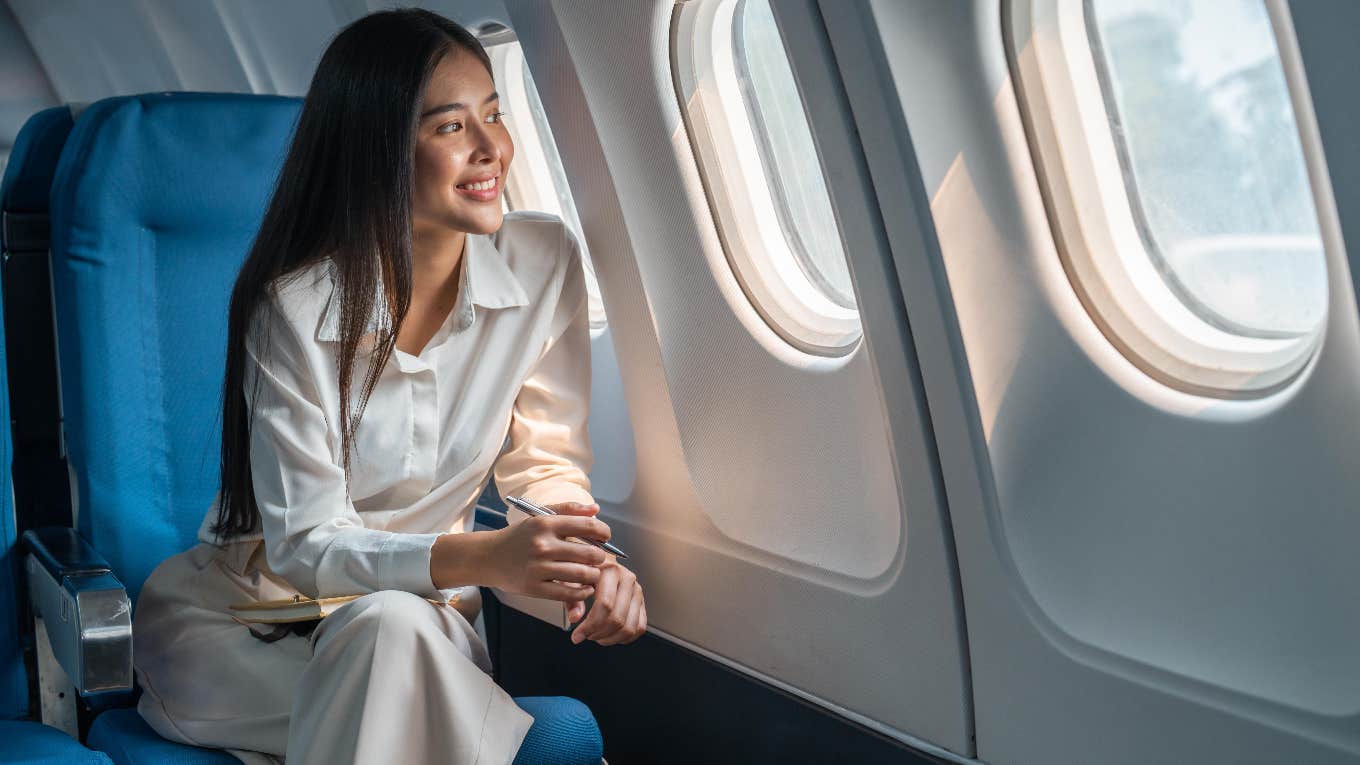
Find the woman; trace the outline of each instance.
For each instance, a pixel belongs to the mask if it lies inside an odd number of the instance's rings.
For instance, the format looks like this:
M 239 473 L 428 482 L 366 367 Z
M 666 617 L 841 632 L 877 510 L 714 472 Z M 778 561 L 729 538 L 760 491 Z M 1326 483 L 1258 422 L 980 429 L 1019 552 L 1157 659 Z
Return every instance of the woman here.
M 135 619 L 139 712 L 158 733 L 175 741 L 230 750 L 244 761 L 335 762 L 508 763 L 533 721 L 490 678 L 488 652 L 471 625 L 479 606 L 477 584 L 563 601 L 576 628 L 571 639 L 608 645 L 630 642 L 646 630 L 645 603 L 635 576 L 605 552 L 569 538 L 608 539 L 586 476 L 592 460 L 586 425 L 590 373 L 588 323 L 580 250 L 558 218 L 529 212 L 502 217 L 499 194 L 514 150 L 500 113 L 486 53 L 466 30 L 426 10 L 375 13 L 343 29 L 325 52 L 312 81 L 275 194 L 233 292 L 229 319 L 220 492 L 201 529 L 197 546 L 164 562 L 144 585 Z M 311 634 L 262 635 L 227 615 L 229 604 L 296 595 L 364 595 L 323 620 Z M 514 510 L 507 529 L 471 533 L 473 508 L 490 473 L 503 494 L 523 495 L 557 510 L 561 517 L 529 518 Z

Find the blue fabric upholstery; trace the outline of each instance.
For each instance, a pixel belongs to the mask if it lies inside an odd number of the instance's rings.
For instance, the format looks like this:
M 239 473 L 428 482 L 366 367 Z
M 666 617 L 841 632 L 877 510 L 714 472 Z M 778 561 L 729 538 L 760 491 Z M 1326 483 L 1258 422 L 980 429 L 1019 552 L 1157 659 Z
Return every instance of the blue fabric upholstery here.
M 91 726 L 87 742 L 93 748 L 108 753 L 115 765 L 238 765 L 239 760 L 224 751 L 190 746 L 172 742 L 162 738 L 142 719 L 135 709 L 125 708 L 108 711 L 99 716 Z
M 515 703 L 536 718 L 514 759 L 514 765 L 599 765 L 603 755 L 603 748 L 601 734 L 594 716 L 584 703 L 569 697 L 517 697 Z
M 0 762 L 16 765 L 110 765 L 111 761 L 106 754 L 89 750 L 63 732 L 42 724 L 30 722 L 0 721 L 0 741 L 4 742 L 0 749 Z
M 0 762 L 33 765 L 107 765 L 111 762 L 105 754 L 91 751 L 60 730 L 35 722 L 21 720 L 28 715 L 28 684 L 23 662 L 23 642 L 17 594 L 22 581 L 17 543 L 15 511 L 12 501 L 12 445 L 8 371 L 3 314 L 0 310 L 0 743 Z M 0 200 L 4 210 L 28 213 L 47 212 L 50 183 L 61 147 L 71 126 L 70 112 L 65 106 L 42 111 L 25 123 L 17 138 L 0 189 Z
M 3 181 L 0 185 L 0 205 L 6 211 L 31 213 L 48 211 L 50 189 L 61 150 L 73 125 L 70 109 L 64 106 L 42 110 L 28 119 L 17 136 L 6 166 Z
M 164 93 L 102 100 L 85 109 L 69 137 L 58 166 L 51 197 L 53 272 L 68 455 L 77 478 L 80 530 L 110 562 L 134 600 L 147 576 L 162 560 L 193 545 L 197 528 L 216 491 L 220 442 L 219 412 L 228 301 L 232 284 L 256 232 L 285 153 L 301 101 L 269 96 Z
M 23 662 L 21 623 L 18 610 L 17 591 L 20 581 L 16 527 L 11 487 L 12 441 L 9 425 L 10 419 L 7 374 L 7 359 L 5 353 L 3 312 L 0 312 L 0 425 L 0 495 L 0 719 L 7 720 L 24 717 L 27 712 L 28 701 L 27 678 Z

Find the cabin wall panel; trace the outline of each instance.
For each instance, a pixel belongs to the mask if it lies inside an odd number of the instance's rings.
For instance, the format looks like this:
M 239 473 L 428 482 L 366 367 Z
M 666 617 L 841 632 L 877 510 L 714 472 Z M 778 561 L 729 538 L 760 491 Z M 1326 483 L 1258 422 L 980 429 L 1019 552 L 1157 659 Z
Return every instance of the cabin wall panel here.
M 932 743 L 957 753 L 971 752 L 960 630 L 931 457 L 911 378 L 892 379 L 892 398 L 880 389 L 872 352 L 904 354 L 904 348 L 885 342 L 877 351 L 863 344 L 844 359 L 829 360 L 778 351 L 761 332 L 774 336 L 745 300 L 726 265 L 676 101 L 669 60 L 670 3 L 506 3 L 557 134 L 609 314 L 637 446 L 637 486 L 627 504 L 606 506 L 604 514 L 646 586 L 652 626 L 895 737 Z M 908 374 L 901 360 L 881 366 Z M 887 422 L 913 423 L 889 434 Z M 887 417 L 885 405 L 902 409 L 900 416 Z
M 1360 657 L 1354 650 L 1360 607 L 1352 595 L 1360 564 L 1352 549 L 1360 529 L 1360 480 L 1351 466 L 1358 440 L 1360 341 L 1353 291 L 1342 253 L 1329 252 L 1332 309 L 1321 354 L 1289 389 L 1260 402 L 1216 401 L 1171 391 L 1148 379 L 1103 338 L 1067 283 L 1049 227 L 1002 45 L 1002 7 L 994 0 L 871 4 L 866 11 L 827 19 L 846 61 L 878 52 L 898 100 L 888 105 L 862 92 L 856 117 L 865 133 L 910 129 L 910 149 L 866 137 L 881 204 L 888 204 L 906 155 L 919 161 L 929 202 L 939 249 L 919 250 L 913 232 L 899 232 L 899 258 L 949 495 L 968 622 L 979 758 L 990 763 L 1202 761 L 1267 762 L 1352 762 L 1359 759 Z

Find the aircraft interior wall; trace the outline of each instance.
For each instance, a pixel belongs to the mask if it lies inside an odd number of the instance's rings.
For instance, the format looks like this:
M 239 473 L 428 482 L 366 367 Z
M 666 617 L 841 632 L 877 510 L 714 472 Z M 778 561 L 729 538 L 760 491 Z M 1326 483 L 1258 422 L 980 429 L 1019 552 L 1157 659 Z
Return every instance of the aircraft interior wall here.
M 842 750 L 859 762 L 1052 763 L 1360 763 L 1359 496 L 1360 259 L 1344 243 L 1360 241 L 1360 107 L 1354 93 L 1360 5 L 1346 0 L 1239 0 L 1235 18 L 1271 40 L 1272 57 L 1250 69 L 1289 99 L 1275 107 L 1297 149 L 1310 230 L 1259 237 L 1312 256 L 1322 301 L 1305 330 L 1237 326 L 1181 272 L 1145 190 L 1152 186 L 1116 58 L 1130 40 L 1191 40 L 1156 23 L 1199 23 L 1192 5 L 1149 0 L 768 0 L 774 34 L 814 152 L 800 171 L 816 173 L 834 253 L 843 254 L 850 295 L 824 289 L 808 301 L 833 317 L 820 329 L 783 321 L 791 298 L 765 283 L 782 271 L 749 255 L 770 243 L 797 252 L 790 229 L 822 212 L 802 198 L 807 177 L 751 195 L 795 139 L 763 125 L 746 51 L 747 0 L 428 0 L 422 3 L 524 58 L 513 125 L 553 143 L 567 187 L 539 191 L 562 201 L 587 251 L 592 293 L 591 490 L 646 593 L 650 631 L 636 647 L 574 647 L 544 613 L 491 598 L 482 632 L 493 649 L 498 679 L 518 695 L 563 693 L 583 699 L 598 717 L 609 762 L 832 760 Z M 393 3 L 370 0 L 213 1 L 0 0 L 0 159 L 31 114 L 48 107 L 165 90 L 303 96 L 322 52 L 340 27 Z M 1216 223 L 1179 253 L 1249 240 Z M 505 510 L 489 489 L 479 523 Z M 1220 90 L 1213 109 L 1240 97 L 1243 90 Z M 1126 22 L 1119 37 L 1102 25 L 1111 14 Z
M 1159 384 L 1114 346 L 1078 300 L 1055 246 L 1065 242 L 1044 199 L 1032 146 L 1021 111 L 1034 83 L 1024 78 L 1031 37 L 1013 28 L 1013 60 L 996 43 L 1010 19 L 989 4 L 941 4 L 925 15 L 893 3 L 877 3 L 872 14 L 879 33 L 903 43 L 888 54 L 931 206 L 980 426 L 973 444 L 952 449 L 936 422 L 944 459 L 975 465 L 965 491 L 948 485 L 969 626 L 979 757 L 990 760 L 988 741 L 1026 761 L 1042 757 L 1059 729 L 1072 760 L 1141 761 L 1166 758 L 1250 760 L 1300 735 L 1312 743 L 1304 760 L 1325 760 L 1352 746 L 1338 721 L 1354 714 L 1353 652 L 1345 645 L 1358 616 L 1346 605 L 1353 574 L 1335 575 L 1353 562 L 1348 543 L 1360 529 L 1345 508 L 1360 490 L 1335 439 L 1353 440 L 1357 401 L 1351 380 L 1360 351 L 1345 253 L 1334 239 L 1327 255 L 1331 310 L 1318 356 L 1287 388 L 1264 400 L 1214 400 Z M 1026 690 L 1056 682 L 1100 704 L 1035 701 Z M 1135 711 L 1157 737 L 1109 746 Z M 1282 647 L 1307 642 L 1309 651 L 1282 652 Z

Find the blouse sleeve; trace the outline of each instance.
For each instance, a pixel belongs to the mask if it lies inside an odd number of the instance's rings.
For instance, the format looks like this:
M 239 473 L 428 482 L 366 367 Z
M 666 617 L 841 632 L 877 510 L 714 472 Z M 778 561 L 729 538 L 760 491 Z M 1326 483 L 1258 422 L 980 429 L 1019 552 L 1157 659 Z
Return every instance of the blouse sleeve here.
M 430 575 L 431 549 L 439 534 L 406 534 L 366 528 L 348 496 L 343 469 L 333 449 L 328 424 L 300 341 L 271 300 L 266 300 L 247 340 L 245 390 L 252 419 L 250 433 L 250 461 L 254 492 L 261 516 L 268 566 L 304 594 L 320 597 L 360 594 L 391 589 L 431 596 L 438 594 Z
M 591 380 L 589 317 L 581 256 L 574 238 L 563 228 L 569 255 L 563 289 L 554 315 L 549 340 L 516 397 L 511 417 L 509 449 L 499 457 L 492 471 L 500 494 L 523 496 L 540 505 L 574 501 L 588 505 L 594 503 L 588 474 L 594 462 L 587 429 Z M 523 512 L 511 507 L 506 520 L 514 524 L 526 517 Z

